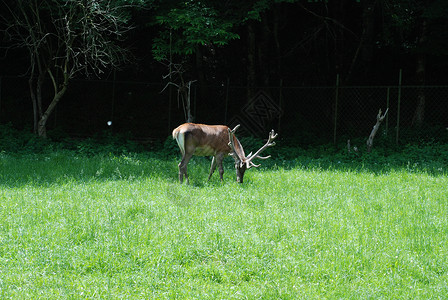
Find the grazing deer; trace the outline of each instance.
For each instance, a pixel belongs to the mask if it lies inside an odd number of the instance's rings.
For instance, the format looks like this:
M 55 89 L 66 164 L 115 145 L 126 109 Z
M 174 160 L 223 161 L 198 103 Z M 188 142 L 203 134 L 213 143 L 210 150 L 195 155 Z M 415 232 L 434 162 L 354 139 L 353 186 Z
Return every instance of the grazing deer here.
M 253 154 L 251 153 L 246 157 L 243 147 L 235 135 L 235 131 L 239 128 L 239 124 L 231 131 L 229 127 L 222 125 L 209 125 L 189 123 L 185 123 L 173 130 L 172 134 L 178 145 L 182 155 L 182 159 L 179 165 L 179 180 L 182 184 L 184 175 L 188 185 L 187 164 L 193 155 L 200 156 L 213 156 L 208 180 L 209 181 L 217 166 L 219 166 L 219 175 L 222 182 L 224 170 L 222 164 L 223 159 L 230 154 L 234 158 L 236 171 L 237 182 L 242 183 L 245 171 L 250 168 L 259 166 L 252 162 L 254 158 L 266 159 L 271 156 L 264 157 L 259 154 L 268 147 L 276 145 L 273 141 L 277 136 L 273 129 L 270 133 L 266 144 Z

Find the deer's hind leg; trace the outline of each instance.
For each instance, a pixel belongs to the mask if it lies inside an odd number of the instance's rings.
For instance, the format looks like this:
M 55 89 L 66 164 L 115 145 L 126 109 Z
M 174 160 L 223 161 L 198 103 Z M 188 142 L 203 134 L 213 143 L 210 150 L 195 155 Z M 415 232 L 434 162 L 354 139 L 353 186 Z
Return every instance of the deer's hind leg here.
M 216 155 L 216 164 L 218 165 L 219 169 L 220 180 L 223 181 L 223 176 L 224 172 L 223 163 L 222 165 L 225 155 L 222 153 Z
M 189 181 L 187 171 L 187 167 L 188 163 L 192 156 L 192 154 L 188 154 L 186 153 L 183 157 L 181 161 L 178 166 L 179 166 L 179 182 L 182 183 L 184 177 L 185 175 L 186 183 L 189 184 Z

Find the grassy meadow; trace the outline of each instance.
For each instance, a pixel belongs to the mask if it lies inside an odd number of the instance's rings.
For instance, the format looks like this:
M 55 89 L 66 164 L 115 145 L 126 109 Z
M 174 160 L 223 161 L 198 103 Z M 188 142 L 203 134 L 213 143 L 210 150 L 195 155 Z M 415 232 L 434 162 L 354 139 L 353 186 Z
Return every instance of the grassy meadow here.
M 220 183 L 218 173 L 207 183 L 209 160 L 195 157 L 189 164 L 190 186 L 177 183 L 177 157 L 141 153 L 84 155 L 72 150 L 56 150 L 38 154 L 0 152 L 0 299 L 337 299 L 448 299 L 448 176 L 446 160 L 425 163 L 405 159 L 398 165 L 357 158 L 339 161 L 339 157 L 324 159 L 302 157 L 294 160 L 274 159 L 264 162 L 264 167 L 246 172 L 244 184 L 236 184 L 231 158 L 226 161 L 225 182 Z

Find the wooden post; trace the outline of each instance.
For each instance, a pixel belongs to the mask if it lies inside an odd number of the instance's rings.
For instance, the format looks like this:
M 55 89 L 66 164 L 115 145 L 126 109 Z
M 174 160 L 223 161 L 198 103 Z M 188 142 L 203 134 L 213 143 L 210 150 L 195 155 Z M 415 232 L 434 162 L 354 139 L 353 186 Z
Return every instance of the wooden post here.
M 1 107 L 2 93 L 2 77 L 0 77 L 0 117 L 1 115 Z
M 283 81 L 283 79 L 280 79 L 280 83 L 279 98 L 279 107 L 281 111 L 282 109 L 282 101 L 283 103 L 282 97 Z M 281 132 L 280 128 L 281 124 L 281 118 L 282 114 L 280 114 L 278 118 L 278 122 L 277 129 L 278 132 Z
M 116 70 L 114 70 L 113 73 L 113 80 L 111 105 L 110 119 L 107 124 L 108 124 L 110 128 L 110 132 L 113 133 L 114 119 L 115 102 L 116 96 Z
M 397 112 L 397 116 L 396 135 L 396 143 L 398 146 L 399 138 L 399 132 L 400 118 L 400 114 L 401 96 L 402 76 L 402 69 L 400 69 L 399 73 L 399 77 L 398 96 Z
M 389 108 L 390 106 L 390 87 L 387 87 L 387 92 L 386 103 L 386 107 Z M 385 133 L 387 137 L 388 131 L 388 118 L 389 118 L 387 114 L 386 119 L 385 125 L 386 129 Z
M 337 125 L 338 109 L 339 91 L 339 74 L 337 74 L 336 79 L 336 85 L 335 96 L 335 100 L 334 119 L 334 134 L 333 141 L 336 146 L 337 140 Z
M 230 79 L 228 76 L 227 81 L 226 89 L 225 106 L 224 123 L 225 124 L 227 124 L 228 105 L 229 91 Z
M 171 116 L 172 99 L 172 88 L 170 85 L 169 89 L 169 93 L 168 106 L 168 133 L 169 135 L 172 130 L 171 127 L 171 122 L 172 114 Z
M 170 84 L 169 90 L 169 94 L 168 113 L 168 135 L 171 135 L 171 130 L 172 132 L 171 126 L 171 122 L 172 114 L 171 116 L 172 98 L 172 88 Z M 170 58 L 169 65 L 169 78 L 171 83 L 172 81 L 172 32 L 170 29 L 170 43 L 169 54 Z
M 193 103 L 194 107 L 194 111 L 193 120 L 196 119 L 197 119 L 197 87 L 195 84 L 194 91 L 194 99 Z

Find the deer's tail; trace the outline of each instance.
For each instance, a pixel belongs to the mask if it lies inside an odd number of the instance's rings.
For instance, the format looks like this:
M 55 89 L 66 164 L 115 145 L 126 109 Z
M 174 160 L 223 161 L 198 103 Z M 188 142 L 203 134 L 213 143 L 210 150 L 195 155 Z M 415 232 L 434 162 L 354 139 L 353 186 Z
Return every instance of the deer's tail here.
M 180 130 L 175 129 L 172 133 L 173 139 L 175 139 L 178 145 L 183 157 L 185 154 L 185 136 L 184 132 L 180 132 Z

